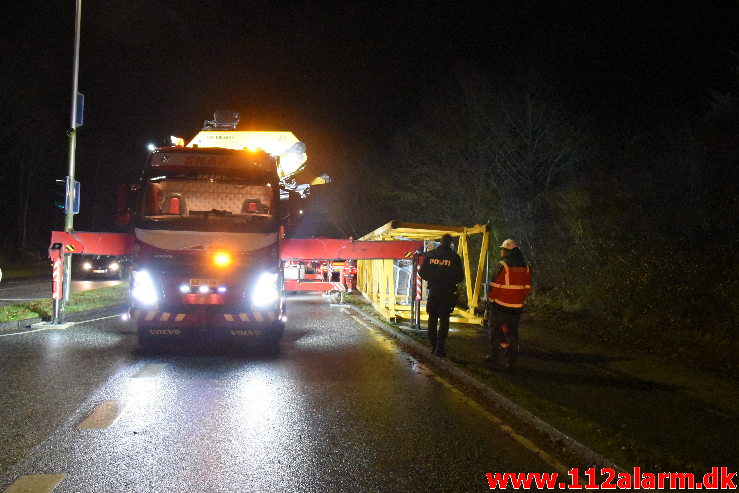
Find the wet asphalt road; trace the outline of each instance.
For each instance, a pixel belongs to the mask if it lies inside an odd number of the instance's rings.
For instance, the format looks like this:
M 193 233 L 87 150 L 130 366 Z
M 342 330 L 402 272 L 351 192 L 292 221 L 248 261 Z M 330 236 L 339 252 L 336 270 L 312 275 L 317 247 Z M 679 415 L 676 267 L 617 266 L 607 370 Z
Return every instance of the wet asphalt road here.
M 15 280 L 3 280 L 0 284 L 0 305 L 4 305 L 22 303 L 34 300 L 51 298 L 51 273 L 49 276 L 43 277 L 19 279 Z M 82 276 L 73 276 L 72 281 L 72 292 L 80 292 L 119 284 L 123 281 L 114 280 L 98 279 L 87 280 L 80 277 Z
M 343 308 L 332 306 L 321 295 L 301 295 L 288 299 L 289 322 L 278 355 L 250 351 L 174 348 L 156 355 L 137 349 L 133 325 L 114 317 L 75 325 L 66 330 L 50 330 L 0 337 L 0 417 L 0 492 L 22 474 L 65 474 L 54 492 L 324 492 L 489 491 L 485 472 L 548 472 L 554 469 L 502 431 L 487 413 L 437 379 L 428 369 Z M 100 406 L 120 411 L 108 427 L 79 430 L 79 425 Z

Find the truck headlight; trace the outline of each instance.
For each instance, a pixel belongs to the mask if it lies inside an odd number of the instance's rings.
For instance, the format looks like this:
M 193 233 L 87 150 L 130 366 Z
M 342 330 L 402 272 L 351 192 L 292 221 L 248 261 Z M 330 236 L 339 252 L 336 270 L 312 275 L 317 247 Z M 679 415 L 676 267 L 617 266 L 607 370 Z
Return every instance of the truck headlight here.
M 146 305 L 152 305 L 158 302 L 157 293 L 152 279 L 150 275 L 147 271 L 141 270 L 143 271 L 134 271 L 133 278 L 132 296 L 137 300 Z
M 265 272 L 258 279 L 253 292 L 253 297 L 252 301 L 255 306 L 265 306 L 275 302 L 279 297 L 279 293 L 277 287 L 278 274 Z

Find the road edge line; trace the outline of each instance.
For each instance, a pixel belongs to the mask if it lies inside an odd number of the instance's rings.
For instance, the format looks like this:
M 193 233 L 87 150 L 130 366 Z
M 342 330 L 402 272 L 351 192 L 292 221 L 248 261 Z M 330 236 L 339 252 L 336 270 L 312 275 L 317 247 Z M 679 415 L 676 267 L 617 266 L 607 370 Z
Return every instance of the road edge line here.
M 427 347 L 384 322 L 364 312 L 355 306 L 351 305 L 353 310 L 370 321 L 388 335 L 399 341 L 402 345 L 409 346 L 418 352 L 415 356 L 419 356 L 431 365 L 438 367 L 451 374 L 454 378 L 471 387 L 483 393 L 485 397 L 512 414 L 517 418 L 550 437 L 554 441 L 559 441 L 573 453 L 588 463 L 600 468 L 608 467 L 620 472 L 625 472 L 625 469 L 566 434 L 488 386 L 473 376 L 464 371 L 449 361 L 430 354 Z

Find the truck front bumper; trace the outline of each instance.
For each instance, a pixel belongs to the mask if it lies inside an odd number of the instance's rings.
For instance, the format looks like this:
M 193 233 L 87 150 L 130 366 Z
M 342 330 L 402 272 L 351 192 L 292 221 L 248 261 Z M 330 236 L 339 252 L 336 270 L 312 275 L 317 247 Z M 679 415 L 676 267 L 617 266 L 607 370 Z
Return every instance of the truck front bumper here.
M 168 309 L 155 309 L 149 310 L 136 308 L 131 310 L 131 318 L 136 322 L 139 332 L 143 332 L 152 337 L 182 337 L 190 335 L 205 335 L 219 339 L 226 338 L 248 338 L 275 337 L 281 334 L 284 328 L 284 313 L 277 309 L 258 311 L 251 311 L 239 310 L 232 306 L 224 305 L 209 306 L 197 305 L 187 305 Z

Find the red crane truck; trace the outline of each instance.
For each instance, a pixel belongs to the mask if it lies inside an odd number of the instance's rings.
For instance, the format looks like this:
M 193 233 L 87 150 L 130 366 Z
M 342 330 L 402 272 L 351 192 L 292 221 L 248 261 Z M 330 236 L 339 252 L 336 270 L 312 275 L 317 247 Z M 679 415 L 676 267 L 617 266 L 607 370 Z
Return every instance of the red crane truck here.
M 305 162 L 305 146 L 289 132 L 243 132 L 232 130 L 204 130 L 188 145 L 153 149 L 134 192 L 133 206 L 121 222 L 129 222 L 133 235 L 133 265 L 131 275 L 131 318 L 136 321 L 139 341 L 142 346 L 156 345 L 159 341 L 200 336 L 212 341 L 227 340 L 260 339 L 276 344 L 282 335 L 286 318 L 280 258 L 280 219 L 284 216 L 280 204 L 280 182 Z

